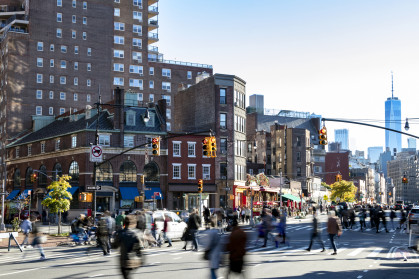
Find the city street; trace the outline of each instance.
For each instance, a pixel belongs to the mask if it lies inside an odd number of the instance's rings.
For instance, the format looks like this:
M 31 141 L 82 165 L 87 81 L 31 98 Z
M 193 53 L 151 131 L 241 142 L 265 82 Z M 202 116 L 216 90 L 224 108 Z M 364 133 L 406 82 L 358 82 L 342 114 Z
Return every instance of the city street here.
M 345 231 L 338 241 L 338 255 L 331 255 L 332 250 L 325 231 L 326 215 L 321 215 L 319 219 L 323 230 L 322 238 L 327 248 L 327 252 L 320 252 L 322 248 L 315 243 L 310 253 L 305 251 L 309 243 L 311 227 L 311 217 L 301 220 L 289 219 L 287 231 L 289 238 L 289 246 L 281 244 L 278 249 L 273 242 L 268 242 L 268 247 L 262 248 L 262 239 L 256 240 L 257 230 L 245 227 L 248 238 L 248 251 L 245 268 L 246 278 L 358 278 L 416 278 L 419 270 L 419 253 L 407 248 L 408 240 L 408 234 L 399 230 L 392 230 L 390 225 L 390 233 L 382 231 L 378 234 L 372 229 L 362 232 L 357 229 Z M 29 278 L 33 279 L 42 278 L 120 278 L 117 250 L 110 256 L 104 257 L 101 251 L 95 249 L 87 256 L 85 247 L 57 247 L 45 249 L 47 260 L 39 261 L 39 252 L 35 249 L 27 249 L 25 258 L 15 249 L 11 252 L 0 252 L 1 278 Z M 200 252 L 186 251 L 182 250 L 183 242 L 175 241 L 172 247 L 152 248 L 145 251 L 145 265 L 136 271 L 140 278 L 209 278 L 209 272 L 208 263 L 202 259 L 204 248 L 200 247 Z M 226 267 L 218 269 L 218 278 L 226 278 Z M 205 231 L 200 231 L 200 246 L 204 245 L 205 239 Z M 227 241 L 228 234 L 225 234 L 222 241 Z

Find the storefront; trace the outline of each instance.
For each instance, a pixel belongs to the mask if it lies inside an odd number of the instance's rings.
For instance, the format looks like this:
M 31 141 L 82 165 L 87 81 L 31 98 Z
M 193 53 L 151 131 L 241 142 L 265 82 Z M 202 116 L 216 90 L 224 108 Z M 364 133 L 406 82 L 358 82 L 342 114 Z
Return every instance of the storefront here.
M 233 186 L 234 196 L 233 204 L 234 208 L 249 206 L 248 201 L 249 203 L 251 193 L 249 191 L 250 187 L 248 186 L 235 186 L 237 185 Z

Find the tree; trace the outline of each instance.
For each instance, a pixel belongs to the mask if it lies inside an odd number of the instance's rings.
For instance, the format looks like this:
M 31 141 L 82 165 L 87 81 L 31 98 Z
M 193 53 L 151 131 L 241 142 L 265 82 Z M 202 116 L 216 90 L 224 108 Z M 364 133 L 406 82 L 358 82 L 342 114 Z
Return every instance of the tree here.
M 331 189 L 330 185 L 326 184 L 325 182 L 321 182 L 321 186 L 322 186 L 327 189 L 330 190 L 331 190 Z
M 343 181 L 336 182 L 331 185 L 330 185 L 332 189 L 331 200 L 334 201 L 339 197 L 340 201 L 353 202 L 355 198 L 355 196 L 357 189 L 353 182 L 346 181 L 342 180 Z
M 71 187 L 68 181 L 72 178 L 69 176 L 61 176 L 58 181 L 54 181 L 46 188 L 51 191 L 48 194 L 47 198 L 42 201 L 42 204 L 48 208 L 49 212 L 54 213 L 59 213 L 58 230 L 58 234 L 61 234 L 61 212 L 68 211 L 70 208 L 70 201 L 72 197 L 71 193 L 66 190 Z

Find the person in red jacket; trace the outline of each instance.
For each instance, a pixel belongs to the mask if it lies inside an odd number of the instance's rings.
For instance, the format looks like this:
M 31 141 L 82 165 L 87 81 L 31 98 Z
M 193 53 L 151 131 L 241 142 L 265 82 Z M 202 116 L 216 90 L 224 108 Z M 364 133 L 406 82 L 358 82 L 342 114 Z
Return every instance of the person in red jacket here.
M 159 248 L 162 244 L 162 242 L 164 242 L 167 238 L 167 240 L 169 244 L 167 247 L 171 247 L 172 246 L 172 242 L 170 238 L 169 238 L 167 234 L 169 230 L 168 222 L 170 222 L 170 220 L 169 216 L 165 216 L 165 218 L 163 228 L 162 230 L 163 236 L 162 238 L 163 240 L 159 242 Z

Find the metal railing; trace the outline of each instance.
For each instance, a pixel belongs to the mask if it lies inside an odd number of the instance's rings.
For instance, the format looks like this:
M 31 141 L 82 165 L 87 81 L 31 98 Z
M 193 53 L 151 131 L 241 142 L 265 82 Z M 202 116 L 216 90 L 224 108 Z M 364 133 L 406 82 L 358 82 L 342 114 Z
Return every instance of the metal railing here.
M 153 12 L 158 13 L 158 7 L 154 6 L 149 6 L 148 10 L 149 12 Z
M 154 46 L 150 46 L 149 45 L 148 50 L 154 52 L 158 52 L 158 47 Z
M 158 39 L 158 34 L 156 33 L 148 33 L 148 37 L 154 39 Z

